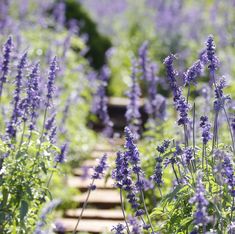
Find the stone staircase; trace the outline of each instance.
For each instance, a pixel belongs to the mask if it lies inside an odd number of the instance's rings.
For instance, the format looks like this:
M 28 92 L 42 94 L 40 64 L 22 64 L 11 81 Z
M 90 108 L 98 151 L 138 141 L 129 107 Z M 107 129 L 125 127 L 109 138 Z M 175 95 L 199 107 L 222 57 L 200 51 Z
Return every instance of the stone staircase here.
M 121 209 L 120 198 L 118 190 L 114 188 L 114 182 L 110 177 L 99 180 L 96 180 L 95 184 L 96 186 L 96 190 L 92 191 L 90 195 L 87 207 L 84 212 L 81 220 L 77 229 L 77 233 L 109 233 L 113 226 L 119 223 L 123 223 L 123 217 Z M 108 157 L 108 162 L 110 166 L 114 165 L 115 158 L 117 149 L 123 144 L 123 140 L 119 139 L 115 139 L 112 143 L 104 144 L 97 144 L 89 159 L 85 160 L 80 167 L 73 170 L 72 176 L 69 177 L 67 181 L 67 186 L 78 189 L 79 193 L 71 199 L 77 204 L 78 204 L 76 209 L 69 209 L 64 212 L 63 218 L 56 220 L 56 223 L 60 223 L 60 226 L 62 226 L 63 230 L 55 230 L 56 233 L 72 233 L 75 226 L 78 218 L 81 212 L 81 208 L 86 199 L 89 186 L 91 182 L 91 178 L 84 178 L 84 167 L 88 176 L 93 172 L 93 167 L 97 165 L 98 159 L 103 156 L 104 153 L 106 153 Z
M 120 198 L 118 190 L 114 188 L 114 182 L 110 177 L 95 181 L 96 186 L 96 190 L 91 192 L 87 207 L 84 212 L 81 220 L 77 229 L 77 233 L 110 233 L 113 226 L 119 223 L 124 223 L 123 217 L 121 209 Z M 82 163 L 81 167 L 73 170 L 73 175 L 68 178 L 67 185 L 68 186 L 78 189 L 81 193 L 73 198 L 73 202 L 78 203 L 77 209 L 72 209 L 66 210 L 63 217 L 57 221 L 63 229 L 63 231 L 56 230 L 57 233 L 72 233 L 78 218 L 81 212 L 81 208 L 86 198 L 88 187 L 92 181 L 88 178 L 84 180 L 84 169 L 86 169 L 86 174 L 91 175 L 93 167 L 97 165 L 97 160 L 105 153 L 107 153 L 109 165 L 113 166 L 115 162 L 116 152 L 124 144 L 124 140 L 120 138 L 115 138 L 113 139 L 109 139 L 107 143 L 102 142 L 97 144 L 89 159 L 88 159 Z M 125 117 L 126 107 L 129 101 L 127 98 L 111 97 L 113 98 L 109 98 L 108 111 L 111 119 L 114 124 L 114 131 L 117 132 L 122 133 L 126 122 Z M 140 100 L 140 110 L 142 117 L 142 124 L 144 124 L 147 118 L 147 116 L 143 109 L 144 100 Z M 96 131 L 100 131 L 103 127 L 98 123 L 90 125 Z

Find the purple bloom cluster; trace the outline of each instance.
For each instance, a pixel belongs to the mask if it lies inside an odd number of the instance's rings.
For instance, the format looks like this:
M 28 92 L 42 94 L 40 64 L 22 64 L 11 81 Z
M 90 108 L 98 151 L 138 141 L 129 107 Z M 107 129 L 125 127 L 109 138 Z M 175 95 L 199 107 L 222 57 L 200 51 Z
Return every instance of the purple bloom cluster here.
M 125 226 L 122 224 L 117 224 L 117 226 L 112 226 L 114 227 L 110 230 L 115 234 L 124 234 Z
M 23 75 L 23 71 L 26 65 L 27 53 L 25 53 L 21 58 L 17 67 L 16 85 L 14 93 L 14 103 L 13 112 L 10 121 L 7 126 L 6 132 L 9 138 L 14 138 L 16 135 L 16 125 L 17 127 L 19 117 L 21 117 L 23 111 L 20 104 L 20 96 L 22 89 L 22 83 Z
M 173 63 L 176 58 L 175 56 L 171 54 L 164 60 L 164 63 L 166 67 L 169 84 L 173 92 L 174 99 L 174 103 L 176 107 L 176 109 L 179 113 L 180 117 L 178 121 L 178 125 L 184 125 L 188 123 L 189 122 L 188 113 L 190 106 L 187 102 L 185 98 L 182 94 L 182 92 L 180 88 L 178 87 L 176 79 L 177 73 L 177 72 L 178 71 L 174 70 Z
M 6 81 L 7 76 L 9 71 L 9 66 L 11 53 L 12 47 L 12 37 L 10 36 L 6 42 L 3 47 L 3 60 L 1 69 L 0 86 L 0 95 L 1 97 L 3 86 L 3 85 Z
M 210 35 L 207 40 L 206 44 L 207 48 L 207 57 L 209 64 L 208 68 L 210 69 L 211 73 L 213 73 L 218 67 L 219 61 L 215 54 L 215 51 L 216 47 L 214 41 L 214 39 L 212 35 Z
M 165 153 L 165 152 L 169 146 L 170 144 L 170 140 L 163 140 L 165 141 L 161 144 L 163 145 L 157 146 L 157 151 L 161 154 Z
M 63 163 L 65 160 L 67 148 L 67 144 L 65 144 L 61 147 L 60 152 L 55 158 L 55 162 L 58 163 Z
M 197 82 L 197 78 L 201 75 L 203 68 L 203 63 L 199 60 L 197 60 L 184 74 L 184 80 L 185 84 L 189 85 L 194 84 L 198 83 Z
M 163 177 L 162 165 L 162 161 L 163 161 L 162 157 L 157 157 L 156 160 L 156 164 L 153 176 L 151 177 L 157 185 L 157 186 L 161 186 L 163 184 L 162 175 Z
M 131 233 L 134 234 L 140 234 L 142 233 L 141 228 L 141 226 L 137 218 L 135 217 L 129 217 L 128 221 L 131 227 Z
M 104 154 L 99 161 L 98 165 L 94 168 L 94 172 L 92 176 L 93 179 L 101 179 L 103 177 L 104 173 L 104 172 L 107 168 L 108 167 L 107 162 L 107 156 L 108 155 Z
M 107 87 L 110 74 L 109 68 L 105 66 L 101 69 L 101 73 L 99 77 L 100 83 L 97 91 L 94 97 L 92 109 L 92 112 L 98 115 L 99 118 L 105 126 L 105 130 L 104 131 L 105 135 L 109 135 L 108 136 L 112 134 L 112 130 L 113 124 L 110 118 L 108 111 L 108 99 L 106 95 L 106 87 Z
M 212 139 L 212 134 L 210 133 L 211 125 L 208 120 L 208 117 L 206 116 L 201 116 L 200 121 L 200 126 L 202 129 L 202 136 L 203 144 L 207 144 L 210 139 Z
M 37 222 L 35 232 L 33 233 L 38 234 L 42 234 L 45 232 L 42 230 L 44 226 L 45 226 L 47 222 L 46 223 L 47 219 L 46 221 L 48 215 L 50 214 L 53 209 L 59 205 L 61 201 L 57 199 L 58 200 L 53 200 L 51 201 L 47 204 L 46 204 L 42 210 L 41 214 L 39 218 L 41 219 Z
M 201 226 L 205 226 L 208 224 L 209 220 L 209 218 L 207 212 L 207 207 L 209 203 L 208 202 L 205 196 L 205 190 L 204 186 L 202 182 L 202 174 L 200 173 L 197 180 L 197 184 L 195 194 L 189 201 L 192 204 L 196 204 L 196 210 L 194 214 L 194 220 L 195 224 Z
M 50 105 L 51 99 L 52 101 L 52 97 L 54 90 L 54 85 L 56 76 L 56 72 L 58 69 L 57 63 L 57 59 L 58 58 L 54 57 L 51 62 L 50 65 L 49 73 L 48 75 L 47 92 L 47 96 L 46 107 L 49 107 Z
M 231 99 L 229 95 L 224 95 L 223 89 L 225 88 L 226 84 L 225 78 L 223 76 L 219 81 L 219 82 L 216 86 L 215 90 L 215 94 L 214 109 L 217 112 L 219 112 L 224 106 L 226 100 L 230 100 Z
M 225 182 L 228 186 L 229 190 L 231 194 L 231 196 L 235 197 L 235 188 L 234 190 L 235 183 L 235 179 L 233 165 L 232 160 L 229 155 L 224 155 L 223 163 L 222 168 L 223 168 L 222 170 L 222 174 L 225 178 Z
M 193 155 L 194 151 L 192 147 L 188 147 L 184 149 L 183 152 L 183 158 L 188 165 L 192 160 L 193 159 Z
M 35 128 L 35 124 L 37 116 L 37 111 L 40 105 L 39 82 L 38 84 L 39 68 L 39 63 L 37 63 L 33 68 L 29 78 L 28 81 L 27 93 L 26 104 L 27 102 L 25 109 L 26 109 L 26 113 L 30 112 L 30 118 L 31 122 L 30 123 L 30 127 L 29 127 L 31 131 Z M 31 110 L 28 109 L 32 108 L 31 109 Z
M 131 206 L 135 211 L 139 206 L 139 204 L 136 195 L 136 190 L 131 177 L 131 169 L 130 171 L 127 155 L 124 153 L 118 152 L 117 154 L 116 163 L 116 167 L 113 171 L 112 174 L 112 178 L 115 179 L 115 184 L 117 188 L 124 189 L 126 192 L 127 190 L 127 197 L 128 201 L 131 205 Z
M 130 102 L 127 107 L 125 115 L 128 125 L 137 136 L 138 132 L 138 126 L 140 123 L 140 119 L 141 115 L 139 111 L 139 103 L 138 105 L 140 94 L 141 96 L 141 91 L 137 81 L 137 77 L 136 76 L 137 74 L 135 62 L 133 62 L 132 66 L 132 70 L 131 79 L 132 81 L 129 93 L 128 92 L 128 96 L 130 100 Z
M 231 128 L 232 126 L 233 136 L 235 140 L 235 114 L 232 119 Z
M 125 147 L 126 150 L 125 153 L 126 156 L 130 162 L 134 167 L 133 168 L 133 172 L 137 174 L 137 173 L 141 172 L 141 170 L 139 166 L 140 160 L 139 152 L 137 147 L 134 143 L 134 136 L 131 131 L 128 127 L 125 127 L 124 131 L 126 140 Z
M 140 77 L 144 80 L 149 80 L 148 63 L 149 62 L 148 55 L 148 42 L 146 41 L 140 46 L 139 51 L 139 62 L 141 69 L 142 76 Z
M 147 82 L 148 90 L 148 97 L 147 102 L 145 106 L 146 111 L 153 119 L 160 118 L 162 121 L 165 117 L 166 113 L 166 100 L 162 95 L 158 94 L 157 93 L 157 85 L 158 79 L 155 74 L 156 72 L 156 64 L 152 63 L 151 62 L 149 69 L 150 69 L 149 74 L 149 78 Z

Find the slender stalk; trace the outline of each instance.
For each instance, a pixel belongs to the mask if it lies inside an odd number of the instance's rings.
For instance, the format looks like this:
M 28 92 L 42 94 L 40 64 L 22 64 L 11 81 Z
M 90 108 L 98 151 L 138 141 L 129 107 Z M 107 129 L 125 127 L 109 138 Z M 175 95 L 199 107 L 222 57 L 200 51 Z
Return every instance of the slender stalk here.
M 89 190 L 88 191 L 88 192 L 85 202 L 84 201 L 83 206 L 79 217 L 78 218 L 76 225 L 73 231 L 73 234 L 75 234 L 80 221 L 82 218 L 83 213 L 88 203 L 88 201 L 91 191 L 92 191 L 91 188 L 94 184 L 95 179 L 92 180 Z
M 218 122 L 217 124 L 218 120 L 218 116 L 219 112 L 216 111 L 215 116 L 214 122 L 213 133 L 212 148 L 212 152 L 214 151 L 215 145 L 216 145 L 218 140 L 217 141 L 218 136 L 217 138 L 218 132 Z
M 144 210 L 145 210 L 148 221 L 151 227 L 153 233 L 154 233 L 154 229 L 152 223 L 151 224 L 151 219 L 150 219 L 148 211 L 146 206 L 145 199 L 142 187 L 140 190 L 141 196 L 142 201 L 144 206 Z M 137 180 L 140 181 L 139 173 L 137 173 Z
M 48 189 L 53 175 L 54 173 L 54 171 L 51 172 L 51 173 L 48 181 L 46 186 Z M 58 163 L 57 161 L 54 167 L 55 168 L 57 168 Z
M 187 126 L 188 125 L 184 124 L 184 130 L 185 144 L 185 149 L 188 145 L 188 137 L 187 130 Z
M 223 107 L 223 110 L 225 115 L 229 130 L 232 142 L 233 153 L 234 152 L 235 154 L 235 144 L 233 135 L 230 123 L 227 113 L 225 107 Z
M 175 169 L 173 164 L 171 164 L 172 166 L 173 171 L 175 175 L 178 185 L 179 185 L 179 180 Z
M 233 220 L 233 211 L 235 203 L 235 199 L 233 195 L 232 205 L 231 208 L 230 219 L 231 223 Z
M 122 189 L 120 189 L 120 195 L 121 207 L 123 215 L 124 220 L 127 228 L 127 233 L 130 234 L 131 233 L 127 222 L 126 219 L 125 211 L 124 206 L 124 204 L 122 196 Z

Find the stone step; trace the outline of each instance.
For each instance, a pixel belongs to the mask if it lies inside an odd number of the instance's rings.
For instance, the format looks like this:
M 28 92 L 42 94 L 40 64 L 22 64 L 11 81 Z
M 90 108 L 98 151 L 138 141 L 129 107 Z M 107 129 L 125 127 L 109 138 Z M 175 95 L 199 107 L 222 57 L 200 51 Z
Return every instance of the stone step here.
M 79 224 L 78 228 L 77 229 L 77 233 L 87 232 L 92 233 L 107 233 L 105 234 L 111 233 L 111 229 L 119 223 L 122 223 L 123 225 L 123 222 L 121 222 L 113 220 L 97 220 L 93 219 L 89 220 L 89 219 L 84 220 L 82 219 Z M 54 230 L 55 232 L 64 233 L 72 232 L 77 222 L 77 219 L 66 218 L 56 219 L 55 225 L 57 228 L 57 226 L 61 228 L 59 228 Z
M 129 98 L 121 97 L 109 97 L 108 101 L 108 105 L 111 107 L 122 107 L 124 108 L 129 104 L 130 100 Z M 140 99 L 139 101 L 138 99 L 138 104 L 139 106 L 143 106 L 144 104 L 144 99 Z
M 123 220 L 123 215 L 121 209 L 86 209 L 84 210 L 82 218 L 85 219 L 97 219 L 118 220 Z M 70 218 L 77 218 L 80 216 L 81 212 L 82 209 L 70 209 L 65 212 L 65 217 Z
M 117 156 L 116 155 L 116 151 L 93 151 L 91 154 L 91 158 L 97 159 L 101 158 L 104 154 L 108 154 L 107 155 L 108 158 L 113 157 Z
M 88 201 L 88 205 L 90 206 L 94 206 L 99 207 L 103 209 L 107 208 L 120 206 L 120 197 L 118 191 L 114 190 L 109 190 L 105 189 L 101 190 L 99 189 L 95 189 L 97 190 L 91 191 L 90 196 Z M 81 206 L 85 201 L 87 197 L 87 192 L 86 192 L 79 195 L 73 197 L 73 201 L 77 203 Z
M 90 178 L 84 179 L 80 177 L 78 177 L 72 176 L 74 177 L 69 177 L 67 181 L 68 186 L 75 188 L 77 188 L 81 190 L 88 189 L 89 185 L 91 184 L 91 180 Z M 106 183 L 105 179 L 97 179 L 95 182 L 96 187 L 99 189 L 113 189 L 114 187 L 114 181 L 110 178 L 109 178 Z

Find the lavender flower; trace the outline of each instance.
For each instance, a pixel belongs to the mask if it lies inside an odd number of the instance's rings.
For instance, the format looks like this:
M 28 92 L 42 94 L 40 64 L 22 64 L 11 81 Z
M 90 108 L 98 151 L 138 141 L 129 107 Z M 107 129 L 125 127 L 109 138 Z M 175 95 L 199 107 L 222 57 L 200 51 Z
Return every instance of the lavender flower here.
M 60 200 L 56 199 L 58 200 L 53 200 L 44 206 L 44 208 L 43 208 L 39 217 L 39 221 L 37 222 L 36 227 L 34 234 L 43 234 L 44 232 L 43 233 L 43 228 L 46 224 L 46 220 L 49 213 L 50 214 L 52 210 L 60 204 Z
M 67 148 L 67 144 L 65 144 L 61 147 L 60 152 L 55 158 L 55 162 L 58 163 L 63 163 L 65 160 Z
M 40 105 L 40 101 L 39 86 L 38 76 L 39 70 L 39 63 L 37 63 L 33 68 L 31 74 L 30 73 L 30 78 L 28 83 L 27 96 L 27 102 L 30 103 L 31 107 L 31 113 L 30 120 L 31 118 L 30 126 L 30 130 L 31 132 L 34 128 L 35 130 L 35 124 L 37 116 L 37 111 Z
M 57 116 L 55 114 L 49 119 L 48 119 L 45 125 L 45 130 L 46 130 L 45 134 L 46 134 L 52 129 L 55 122 L 55 118 Z
M 126 140 L 125 146 L 126 150 L 125 154 L 128 159 L 132 165 L 138 165 L 140 161 L 139 152 L 137 147 L 134 143 L 134 137 L 131 131 L 128 127 L 125 127 L 124 131 Z M 138 170 L 135 172 L 139 172 L 139 169 L 135 168 Z
M 0 97 L 1 97 L 3 86 L 3 85 L 6 81 L 6 80 L 9 70 L 10 57 L 12 48 L 12 37 L 10 36 L 6 42 L 3 47 L 3 61 L 1 69 L 2 73 L 0 79 Z
M 208 121 L 208 117 L 206 116 L 201 116 L 200 121 L 200 126 L 202 129 L 202 134 L 203 144 L 207 144 L 210 139 L 212 139 L 212 134 L 210 133 L 211 125 Z
M 151 177 L 157 185 L 158 186 L 160 187 L 163 183 L 162 176 L 163 175 L 162 168 L 162 157 L 157 157 L 156 160 L 156 164 L 153 176 Z
M 210 35 L 207 40 L 206 44 L 207 48 L 207 58 L 209 62 L 209 64 L 208 68 L 209 68 L 211 73 L 215 73 L 214 72 L 218 67 L 219 60 L 218 59 L 215 54 L 215 51 L 216 47 L 214 43 L 214 39 L 212 35 Z
M 116 163 L 116 167 L 113 171 L 112 174 L 112 178 L 115 179 L 115 184 L 117 188 L 124 189 L 126 192 L 127 190 L 127 197 L 128 201 L 131 205 L 132 209 L 136 210 L 139 206 L 138 200 L 136 196 L 135 186 L 134 186 L 131 175 L 131 171 L 128 166 L 128 159 L 126 154 L 119 152 L 117 154 Z
M 202 183 L 202 174 L 200 173 L 197 180 L 197 184 L 195 194 L 189 201 L 192 204 L 196 204 L 196 211 L 194 214 L 194 220 L 195 224 L 201 226 L 205 227 L 208 224 L 209 220 L 208 214 L 206 210 L 209 203 L 208 202 L 205 196 L 205 189 Z
M 154 119 L 159 118 L 164 121 L 166 109 L 166 100 L 162 95 L 158 94 L 157 93 L 157 83 L 158 79 L 155 75 L 156 71 L 156 65 L 152 63 L 150 66 L 150 71 L 148 83 L 148 97 L 147 102 L 145 106 L 146 112 Z
M 101 179 L 103 176 L 104 172 L 107 168 L 108 167 L 107 164 L 107 154 L 104 154 L 102 158 L 100 160 L 98 164 L 94 169 L 94 172 L 92 176 L 93 179 Z
M 20 107 L 20 96 L 22 88 L 23 69 L 25 68 L 27 56 L 27 53 L 25 53 L 21 58 L 17 67 L 16 86 L 14 93 L 14 104 L 13 111 L 10 122 L 8 123 L 7 127 L 6 132 L 9 138 L 14 138 L 16 135 L 16 127 L 18 123 L 18 120 L 22 113 L 22 109 Z
M 190 108 L 190 106 L 187 102 L 184 96 L 181 95 L 176 103 L 176 109 L 179 113 L 180 117 L 178 120 L 178 125 L 187 125 L 185 124 L 189 123 L 188 112 Z
M 234 114 L 231 125 L 234 139 L 235 139 L 235 116 Z
M 227 184 L 232 197 L 235 197 L 235 188 L 234 190 L 235 183 L 235 179 L 233 165 L 232 161 L 229 155 L 225 154 L 224 156 L 223 163 L 222 168 L 223 166 L 222 174 L 225 178 L 225 183 Z
M 197 78 L 201 75 L 203 67 L 202 61 L 198 60 L 184 73 L 184 80 L 185 84 L 189 85 L 194 84 L 198 83 L 197 82 Z
M 176 56 L 172 54 L 171 53 L 164 61 L 164 63 L 166 67 L 168 81 L 171 89 L 172 89 L 174 98 L 174 101 L 177 101 L 179 97 L 180 97 L 182 92 L 181 91 L 177 85 L 176 77 L 178 74 L 178 72 L 174 69 L 173 64 L 173 63 L 176 58 Z
M 48 75 L 47 92 L 47 96 L 46 107 L 49 107 L 50 105 L 50 101 L 52 100 L 52 96 L 54 91 L 54 84 L 56 76 L 56 71 L 58 70 L 57 63 L 57 59 L 58 58 L 54 57 L 51 62 L 50 65 L 50 67 Z
M 124 234 L 125 226 L 122 224 L 117 224 L 117 226 L 112 226 L 114 227 L 110 230 L 115 234 Z
M 137 81 L 136 72 L 137 74 L 135 62 L 132 63 L 132 67 L 131 82 L 132 80 L 131 86 L 129 92 L 127 96 L 129 97 L 130 101 L 127 107 L 125 115 L 127 121 L 129 126 L 136 136 L 138 135 L 138 127 L 140 123 L 140 119 L 141 115 L 139 111 L 139 106 L 138 101 L 139 103 L 139 98 L 141 94 L 140 88 Z
M 140 223 L 139 223 L 137 218 L 135 217 L 129 217 L 129 223 L 132 229 L 131 232 L 133 234 L 139 234 L 143 233 L 141 231 L 141 227 Z
M 100 81 L 100 83 L 97 91 L 94 98 L 93 103 L 92 112 L 98 115 L 99 118 L 105 126 L 104 133 L 104 134 L 108 136 L 112 135 L 112 130 L 113 124 L 110 118 L 108 111 L 108 99 L 106 95 L 106 86 L 107 88 L 110 72 L 108 68 L 109 67 L 104 66 L 101 71 L 101 73 L 99 77 Z
M 170 140 L 164 140 L 163 144 L 157 147 L 157 151 L 161 154 L 165 153 L 165 152 L 169 146 L 170 144 Z
M 171 54 L 164 60 L 164 64 L 166 65 L 167 75 L 169 83 L 170 86 L 173 92 L 174 99 L 174 103 L 176 107 L 176 109 L 179 113 L 180 117 L 178 121 L 178 125 L 186 125 L 188 122 L 189 124 L 188 112 L 190 108 L 190 106 L 187 102 L 185 98 L 182 94 L 182 92 L 180 88 L 179 88 L 177 84 L 176 79 L 177 72 L 174 70 L 173 65 L 173 61 L 175 60 L 175 56 Z
M 183 155 L 183 158 L 187 164 L 190 164 L 191 160 L 192 162 L 193 156 L 194 151 L 192 147 L 188 147 L 184 149 L 183 153 L 182 157 Z
M 149 60 L 148 57 L 148 42 L 146 41 L 140 46 L 139 51 L 139 61 L 141 69 L 142 74 L 141 78 L 144 80 L 149 80 L 148 65 Z
M 223 90 L 226 85 L 225 79 L 226 78 L 222 77 L 219 82 L 220 83 L 216 85 L 215 92 L 214 111 L 219 112 L 224 106 L 226 100 L 230 100 L 231 99 L 229 95 L 224 95 Z

